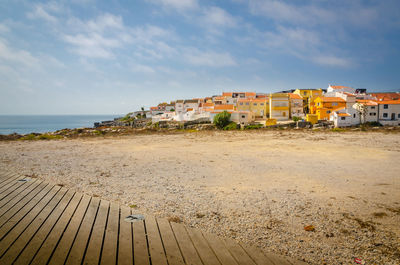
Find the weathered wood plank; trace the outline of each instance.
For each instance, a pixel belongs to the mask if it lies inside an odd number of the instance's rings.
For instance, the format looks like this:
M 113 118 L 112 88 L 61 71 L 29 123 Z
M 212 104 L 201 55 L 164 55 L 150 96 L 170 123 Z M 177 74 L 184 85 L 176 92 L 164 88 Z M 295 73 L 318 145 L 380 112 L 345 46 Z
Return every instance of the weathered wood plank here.
M 19 177 L 18 175 L 11 178 L 5 183 L 3 187 L 0 188 L 0 200 L 1 200 L 5 197 L 11 192 L 20 186 L 25 184 L 28 182 L 20 182 L 18 181 Z
M 147 234 L 149 249 L 149 251 L 151 259 L 153 265 L 166 265 L 168 264 L 166 254 L 165 254 L 163 245 L 157 224 L 156 220 L 154 216 L 146 215 L 145 218 L 145 225 Z
M 190 237 L 192 242 L 198 253 L 203 263 L 209 265 L 207 264 L 214 265 L 219 265 L 220 263 L 217 257 L 210 247 L 205 239 L 199 230 L 191 228 L 186 228 L 187 231 Z
M 65 210 L 68 205 L 69 205 L 71 201 L 74 196 L 74 192 L 70 190 L 68 191 L 54 210 L 33 237 L 26 246 L 23 251 L 18 257 L 13 264 L 15 265 L 20 264 L 20 265 L 29 264 L 32 259 L 37 252 L 51 230 L 55 225 L 58 219 Z
M 15 183 L 17 179 L 18 180 L 20 176 L 16 174 L 11 173 L 10 172 L 7 176 L 2 178 L 0 182 L 0 190 L 3 190 L 4 187 L 10 183 Z
M 50 199 L 46 205 L 45 198 L 41 202 L 44 207 L 42 208 L 40 207 L 40 203 L 26 216 L 20 221 L 0 243 L 0 249 L 6 248 L 7 246 L 9 247 L 0 260 L 0 264 L 11 264 L 25 247 L 26 245 L 36 233 L 49 216 L 65 195 L 68 190 L 63 188 L 58 190 L 54 195 L 50 191 L 47 195 Z M 29 223 L 30 216 L 35 216 L 33 220 Z M 57 188 L 53 189 L 57 190 Z
M 64 263 L 72 245 L 84 215 L 85 214 L 91 199 L 91 197 L 84 195 L 77 209 L 72 217 L 70 222 L 67 227 L 58 244 L 48 264 L 53 264 L 55 265 L 60 264 L 64 264 Z
M 117 260 L 117 246 L 118 242 L 119 222 L 119 206 L 115 203 L 111 203 L 110 206 L 107 224 L 107 226 L 104 237 L 104 242 L 101 257 L 100 264 L 109 265 L 116 264 Z
M 80 203 L 82 198 L 82 194 L 76 192 L 74 196 L 65 210 L 62 214 L 55 225 L 51 230 L 35 255 L 31 263 L 36 265 L 43 264 L 47 264 L 47 263 L 51 256 L 58 243 L 70 221 L 72 216 L 73 216 L 78 208 L 77 208 Z
M 35 182 L 34 184 L 30 186 L 10 201 L 7 204 L 0 208 L 0 227 L 6 222 L 23 207 L 33 198 L 43 190 L 49 184 L 39 182 Z
M 137 265 L 146 265 L 150 264 L 149 258 L 149 254 L 147 244 L 147 240 L 145 230 L 144 221 L 138 221 L 133 223 L 133 229 L 134 251 L 134 264 Z
M 255 265 L 255 263 L 253 261 L 243 249 L 232 239 L 225 238 L 224 241 L 226 246 L 230 252 L 237 262 L 238 264 L 243 265 Z
M 252 259 L 256 264 L 261 265 L 265 264 L 266 265 L 279 265 L 274 263 L 273 262 L 273 261 L 269 259 L 266 255 L 263 254 L 261 250 L 260 250 L 255 247 L 247 245 L 240 243 L 240 245 Z
M 12 175 L 16 175 L 15 173 L 11 172 L 0 172 L 0 187 L 1 187 L 3 183 L 7 181 L 10 178 L 14 176 Z
M 169 264 L 185 264 L 184 261 L 182 254 L 180 250 L 169 222 L 165 219 L 156 219 L 158 225 L 166 255 Z
M 119 240 L 118 251 L 118 265 L 129 265 L 133 264 L 133 238 L 132 223 L 124 221 L 125 217 L 131 214 L 131 210 L 129 208 L 125 207 L 121 207 L 120 222 Z
M 202 262 L 185 228 L 182 224 L 171 222 L 171 226 L 183 256 L 186 263 L 189 264 L 200 265 L 203 263 Z
M 291 265 L 291 263 L 283 257 L 279 255 L 272 253 L 264 252 L 264 253 L 274 264 L 279 265 L 277 264 L 281 265 L 279 264 L 286 265 Z
M 107 222 L 109 209 L 109 202 L 107 201 L 101 200 L 98 212 L 96 218 L 88 244 L 84 259 L 83 264 L 87 265 L 91 264 L 95 265 L 99 264 L 100 256 L 103 243 L 103 240 Z
M 29 182 L 24 185 L 16 186 L 18 187 L 14 190 L 7 193 L 8 194 L 4 193 L 4 195 L 5 195 L 1 201 L 0 199 L 0 208 L 7 204 L 12 200 L 19 195 L 24 192 L 25 188 L 26 189 L 35 183 L 36 183 L 34 187 L 39 184 L 34 180 L 30 182 Z M 30 192 L 30 190 L 28 190 L 25 194 Z
M 212 234 L 203 232 L 202 234 L 207 241 L 213 251 L 222 265 L 228 265 L 233 264 L 231 265 L 236 265 L 238 264 L 226 247 L 224 242 L 218 237 Z
M 92 228 L 98 210 L 100 199 L 96 197 L 93 197 L 86 212 L 79 229 L 65 264 L 69 265 L 70 264 L 81 264 L 86 248 Z
M 23 220 L 25 222 L 27 222 L 26 225 L 30 223 L 25 220 L 32 220 L 40 211 L 47 203 L 57 192 L 61 187 L 57 186 L 52 186 L 48 185 L 39 193 L 33 198 L 19 211 L 8 220 L 0 229 L 0 239 L 3 240 L 7 233 Z M 7 215 L 5 214 L 3 217 Z

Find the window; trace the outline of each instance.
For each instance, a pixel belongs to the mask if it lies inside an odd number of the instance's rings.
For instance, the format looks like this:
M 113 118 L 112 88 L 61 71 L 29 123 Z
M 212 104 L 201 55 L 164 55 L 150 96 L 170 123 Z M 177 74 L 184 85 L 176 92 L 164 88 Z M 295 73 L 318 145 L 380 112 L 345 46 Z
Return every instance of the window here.
M 260 103 L 261 106 L 264 106 L 264 103 Z
M 245 118 L 245 115 L 242 115 L 242 118 Z
M 337 106 L 339 104 L 335 102 L 331 104 L 333 105 L 331 106 Z
M 356 118 L 356 114 L 353 114 L 353 118 Z
M 317 106 L 320 106 L 320 103 L 318 101 Z
M 388 113 L 383 113 L 383 117 L 386 118 L 388 117 Z
M 286 112 L 283 112 L 282 115 L 284 117 L 286 117 Z
M 243 105 L 243 102 L 240 102 L 240 105 Z
M 307 92 L 303 92 L 303 95 L 307 95 Z
M 398 118 L 400 118 L 400 112 L 398 115 Z
M 254 106 L 257 106 L 257 103 L 253 103 Z
M 345 117 L 341 117 L 341 120 L 345 120 L 347 118 Z
M 375 109 L 375 106 L 372 106 L 371 109 Z
M 249 102 L 246 102 L 246 105 L 249 105 Z
M 332 112 L 329 110 L 325 113 L 330 114 Z
M 388 109 L 388 104 L 384 104 L 384 109 Z

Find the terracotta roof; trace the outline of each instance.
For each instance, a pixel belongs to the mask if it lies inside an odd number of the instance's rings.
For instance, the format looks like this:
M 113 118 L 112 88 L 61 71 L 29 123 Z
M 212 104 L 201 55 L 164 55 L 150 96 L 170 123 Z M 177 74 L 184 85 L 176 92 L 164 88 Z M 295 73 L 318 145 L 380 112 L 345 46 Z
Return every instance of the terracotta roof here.
M 303 97 L 297 94 L 291 93 L 289 93 L 289 97 L 292 99 L 303 99 Z
M 356 96 L 352 94 L 347 92 L 341 92 L 344 94 L 348 96 L 350 96 L 354 97 Z
M 236 107 L 232 104 L 224 104 L 220 105 L 215 105 L 214 108 L 216 110 L 234 110 L 235 108 Z
M 245 92 L 245 97 L 251 97 L 249 96 L 254 97 L 256 96 L 256 92 Z
M 150 107 L 150 110 L 158 110 L 158 107 Z
M 226 99 L 222 96 L 218 96 L 218 97 L 213 98 L 216 100 L 221 100 Z
M 318 97 L 324 102 L 346 102 L 345 100 L 339 97 Z
M 357 98 L 356 102 L 359 103 L 360 103 L 367 106 L 374 106 L 378 105 L 378 103 L 374 101 L 370 100 L 358 100 Z
M 344 117 L 348 116 L 352 116 L 350 114 L 346 113 L 337 113 L 338 116 L 346 116 Z
M 183 100 L 177 100 L 176 103 L 183 103 L 185 101 Z
M 380 100 L 396 100 L 400 99 L 400 93 L 398 92 L 390 92 L 386 93 L 371 93 L 369 94 L 379 99 Z
M 195 99 L 190 99 L 192 100 L 186 100 L 184 101 L 185 105 L 187 103 L 199 103 L 199 101 Z
M 214 106 L 214 103 L 203 103 L 203 107 L 210 107 Z
M 396 105 L 400 104 L 400 100 L 385 100 L 381 101 L 376 102 L 381 105 L 383 104 Z
M 230 92 L 223 92 L 222 95 L 224 97 L 232 97 L 232 94 L 234 93 Z

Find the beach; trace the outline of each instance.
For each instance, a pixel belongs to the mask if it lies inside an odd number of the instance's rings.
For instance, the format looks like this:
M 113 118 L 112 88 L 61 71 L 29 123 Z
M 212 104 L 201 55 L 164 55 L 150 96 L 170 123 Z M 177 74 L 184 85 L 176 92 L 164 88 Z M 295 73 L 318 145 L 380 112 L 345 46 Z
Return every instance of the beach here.
M 137 212 L 168 218 L 222 236 L 231 237 L 243 242 L 255 245 L 265 250 L 303 260 L 311 264 L 350 264 L 356 258 L 361 258 L 369 264 L 400 264 L 400 159 L 400 134 L 387 132 L 339 131 L 254 130 L 225 132 L 215 131 L 193 131 L 182 133 L 157 133 L 136 135 L 43 141 L 0 141 L 0 167 L 26 176 L 35 177 L 87 194 L 129 206 Z M 312 231 L 305 231 L 305 226 L 312 226 Z

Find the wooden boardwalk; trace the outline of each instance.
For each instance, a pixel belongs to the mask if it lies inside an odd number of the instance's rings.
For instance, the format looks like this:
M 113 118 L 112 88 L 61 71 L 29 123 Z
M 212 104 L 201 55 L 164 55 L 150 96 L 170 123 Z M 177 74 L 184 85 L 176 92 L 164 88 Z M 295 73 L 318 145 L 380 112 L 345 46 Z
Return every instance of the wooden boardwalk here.
M 247 264 L 256 265 L 305 264 L 276 255 L 264 253 L 258 249 L 210 234 L 162 219 L 146 216 L 144 220 L 133 222 L 125 221 L 126 217 L 132 214 L 131 209 L 97 198 L 78 193 L 56 185 L 51 185 L 34 178 L 30 179 L 8 172 L 0 172 L 0 264 L 143 264 L 152 265 L 199 264 L 220 264 L 224 265 Z

